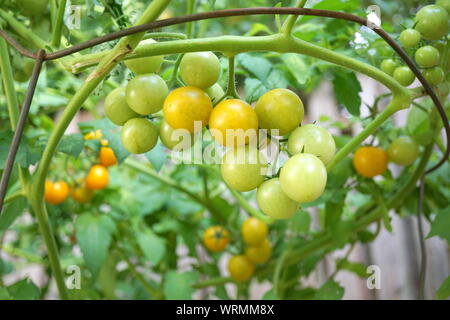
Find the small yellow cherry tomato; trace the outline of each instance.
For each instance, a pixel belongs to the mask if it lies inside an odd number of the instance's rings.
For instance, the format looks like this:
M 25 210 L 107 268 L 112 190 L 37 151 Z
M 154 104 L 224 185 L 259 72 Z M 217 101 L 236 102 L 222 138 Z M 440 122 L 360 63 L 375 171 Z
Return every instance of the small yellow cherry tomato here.
M 99 154 L 99 158 L 100 164 L 104 166 L 104 167 L 108 167 L 117 164 L 117 159 L 115 155 L 113 150 L 109 147 L 101 147 L 100 150 Z
M 244 242 L 249 245 L 256 245 L 260 244 L 264 241 L 267 236 L 268 232 L 268 228 L 267 224 L 256 218 L 252 217 L 246 219 L 243 224 L 241 228 L 241 232 L 243 237 Z
M 254 265 L 246 256 L 242 255 L 236 255 L 231 257 L 228 263 L 228 270 L 230 277 L 236 281 L 241 281 L 239 282 L 247 281 L 253 275 L 254 271 Z
M 360 147 L 355 153 L 353 159 L 353 165 L 357 173 L 365 177 L 371 178 L 384 173 L 387 168 L 388 160 L 388 156 L 386 152 L 382 149 L 377 147 Z
M 207 229 L 204 233 L 203 238 L 203 242 L 206 248 L 207 248 L 211 251 L 216 252 L 223 251 L 228 244 L 230 240 L 230 235 L 227 230 L 220 226 L 212 226 Z
M 245 254 L 247 258 L 254 263 L 257 264 L 265 263 L 270 257 L 272 253 L 272 248 L 269 240 L 265 239 L 261 244 L 252 246 L 248 246 L 246 249 Z

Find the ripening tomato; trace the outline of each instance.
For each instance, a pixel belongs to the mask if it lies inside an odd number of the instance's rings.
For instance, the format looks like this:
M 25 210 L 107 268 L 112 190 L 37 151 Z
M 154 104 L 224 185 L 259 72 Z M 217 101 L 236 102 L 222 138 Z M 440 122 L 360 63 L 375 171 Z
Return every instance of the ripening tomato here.
M 125 65 L 132 71 L 137 74 L 145 74 L 154 73 L 158 72 L 163 62 L 165 56 L 153 56 L 149 57 L 145 57 L 130 59 L 124 61 Z M 139 45 L 145 45 L 157 43 L 154 39 L 147 39 L 140 42 Z
M 44 197 L 47 202 L 56 205 L 61 203 L 68 197 L 69 193 L 69 187 L 66 182 L 62 181 L 57 181 L 53 182 L 48 180 L 45 183 L 45 195 Z
M 417 143 L 413 139 L 408 136 L 403 136 L 393 140 L 387 151 L 389 160 L 397 164 L 405 166 L 411 165 L 416 160 L 419 155 L 419 147 Z
M 213 110 L 211 100 L 207 94 L 203 90 L 190 86 L 174 89 L 167 97 L 164 102 L 164 106 L 163 110 L 165 119 L 170 126 L 175 129 L 184 129 L 192 133 L 199 130 L 207 125 L 209 121 L 211 113 Z M 198 128 L 196 127 L 194 121 L 199 124 Z
M 424 39 L 429 40 L 437 40 L 447 35 L 449 31 L 449 15 L 446 10 L 442 7 L 438 5 L 427 5 L 419 10 L 416 15 L 415 20 L 415 29 L 419 31 Z
M 354 155 L 353 160 L 353 165 L 357 173 L 365 177 L 371 178 L 382 174 L 386 171 L 388 162 L 388 156 L 386 152 L 382 149 L 377 147 L 370 147 L 362 147 L 357 150 Z
M 241 230 L 244 242 L 249 245 L 257 245 L 262 243 L 267 236 L 268 232 L 268 228 L 267 224 L 258 219 L 254 217 L 249 217 L 251 218 L 246 219 L 242 225 Z
M 252 262 L 256 264 L 261 264 L 266 262 L 270 257 L 272 253 L 272 247 L 270 241 L 266 238 L 263 242 L 257 245 L 248 246 L 245 251 L 245 256 Z
M 209 122 L 209 128 L 213 137 L 214 137 L 217 142 L 228 147 L 237 147 L 249 143 L 250 140 L 257 138 L 258 122 L 258 117 L 254 109 L 249 104 L 244 101 L 236 99 L 222 100 L 213 110 Z
M 108 185 L 109 179 L 109 174 L 107 168 L 101 165 L 95 165 L 91 167 L 85 180 L 86 186 L 88 188 L 92 190 L 99 190 L 104 188 Z
M 167 148 L 176 151 L 180 151 L 185 150 L 189 148 L 194 144 L 195 140 L 195 136 L 185 129 L 179 129 L 175 130 L 169 125 L 165 119 L 163 119 L 160 124 L 159 133 L 161 141 Z
M 214 84 L 214 85 L 206 89 L 205 90 L 205 91 L 208 95 L 210 98 L 213 104 L 217 103 L 224 95 L 225 93 L 221 86 L 217 83 Z
M 126 101 L 129 107 L 135 112 L 141 115 L 147 115 L 155 113 L 161 110 L 168 93 L 168 87 L 164 80 L 159 76 L 155 74 L 142 74 L 144 75 L 139 75 L 129 81 L 126 87 Z
M 82 186 L 77 186 L 79 187 L 74 188 L 71 195 L 74 200 L 75 201 L 79 203 L 85 203 L 89 202 L 92 198 L 93 196 L 93 192 L 92 190 Z
M 295 201 L 288 197 L 282 189 L 280 183 L 279 178 L 273 178 L 262 183 L 258 188 L 256 196 L 257 201 L 258 205 L 262 212 L 271 217 L 277 219 L 287 219 L 293 216 L 294 213 L 298 211 L 299 207 L 299 203 Z
M 117 164 L 117 159 L 115 155 L 113 150 L 109 147 L 101 147 L 100 149 L 99 156 L 99 160 L 101 165 L 105 167 L 108 167 Z
M 139 154 L 147 152 L 154 148 L 156 146 L 158 139 L 158 129 L 152 122 L 147 119 L 143 118 L 134 118 L 129 120 L 128 120 L 122 128 L 121 133 L 121 140 L 123 145 L 128 152 L 135 154 Z
M 254 266 L 252 262 L 244 255 L 236 255 L 231 257 L 228 263 L 228 271 L 230 276 L 233 280 L 241 282 L 246 281 L 251 278 L 254 272 Z
M 230 240 L 230 235 L 227 230 L 220 226 L 212 226 L 207 229 L 204 233 L 203 238 L 203 242 L 206 248 L 207 248 L 211 251 L 216 252 L 223 251 L 228 244 Z
M 221 69 L 220 62 L 216 55 L 211 52 L 193 52 L 184 54 L 180 64 L 180 75 L 183 81 L 189 86 L 193 86 L 202 89 L 208 88 L 215 84 L 219 78 Z
M 105 114 L 110 121 L 117 125 L 122 126 L 129 120 L 133 118 L 139 117 L 139 114 L 132 110 L 128 105 L 126 101 L 126 96 L 124 88 L 116 88 L 108 94 L 105 100 L 104 105 Z

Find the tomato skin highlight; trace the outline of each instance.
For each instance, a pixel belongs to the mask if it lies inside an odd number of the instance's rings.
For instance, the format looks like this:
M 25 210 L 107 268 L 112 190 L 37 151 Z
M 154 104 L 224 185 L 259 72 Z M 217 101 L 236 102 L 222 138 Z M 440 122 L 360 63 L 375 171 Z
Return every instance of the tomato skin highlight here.
M 57 181 L 53 182 L 48 180 L 46 180 L 45 185 L 45 193 L 44 197 L 45 199 L 48 203 L 56 205 L 61 203 L 68 197 L 69 193 L 69 187 L 66 182 L 62 181 Z
M 383 174 L 386 171 L 388 162 L 388 156 L 386 152 L 382 149 L 377 147 L 373 147 L 362 147 L 357 150 L 354 155 L 352 161 L 355 169 L 357 173 L 365 177 L 370 178 Z
M 113 165 L 117 164 L 117 159 L 115 155 L 113 150 L 109 147 L 101 147 L 99 153 L 99 158 L 100 164 L 104 166 L 105 167 L 113 166 Z
M 85 180 L 86 186 L 88 188 L 92 190 L 99 190 L 104 188 L 108 185 L 109 179 L 109 175 L 108 171 L 104 166 L 100 165 L 95 165 L 91 167 Z
M 245 256 L 252 262 L 256 264 L 261 264 L 267 262 L 271 256 L 272 252 L 272 247 L 269 240 L 266 238 L 263 242 L 258 245 L 250 246 L 247 247 L 245 251 Z
M 268 228 L 267 224 L 256 218 L 252 217 L 246 219 L 242 225 L 241 229 L 241 233 L 244 241 L 247 245 L 256 245 L 260 244 L 264 241 L 267 236 L 268 232 Z
M 393 140 L 387 151 L 389 160 L 399 165 L 408 166 L 414 163 L 418 156 L 420 152 L 418 144 L 414 140 L 408 136 L 403 136 Z
M 254 272 L 254 266 L 252 262 L 244 255 L 236 255 L 231 257 L 228 263 L 227 267 L 231 278 L 236 281 L 244 282 L 250 279 Z
M 211 251 L 215 252 L 219 252 L 224 250 L 228 244 L 230 240 L 230 235 L 227 230 L 220 226 L 212 226 L 207 229 L 204 233 L 203 238 L 203 242 L 206 248 Z

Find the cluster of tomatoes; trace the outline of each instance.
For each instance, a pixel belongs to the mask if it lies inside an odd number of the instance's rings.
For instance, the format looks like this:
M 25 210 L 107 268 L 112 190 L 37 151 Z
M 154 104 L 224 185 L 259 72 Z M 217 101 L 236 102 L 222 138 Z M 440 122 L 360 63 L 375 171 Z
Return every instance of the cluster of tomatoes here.
M 68 183 L 63 180 L 52 181 L 48 179 L 45 183 L 45 193 L 44 197 L 47 203 L 56 205 L 65 201 L 70 195 L 77 203 L 84 203 L 88 202 L 92 199 L 94 191 L 103 189 L 108 185 L 109 179 L 108 167 L 117 164 L 117 159 L 112 149 L 108 146 L 108 142 L 106 139 L 102 139 L 102 134 L 100 130 L 86 134 L 84 138 L 87 140 L 95 139 L 100 140 L 101 144 L 100 150 L 98 154 L 98 163 L 92 165 L 84 179 L 75 181 L 70 188 Z
M 235 255 L 230 258 L 228 262 L 228 270 L 230 277 L 236 281 L 246 281 L 251 278 L 254 272 L 256 264 L 263 264 L 271 257 L 272 251 L 272 247 L 268 237 L 268 226 L 260 220 L 251 216 L 243 222 L 241 230 L 241 234 L 246 246 L 244 254 Z M 219 252 L 224 250 L 230 241 L 230 233 L 224 228 L 220 226 L 212 226 L 205 231 L 203 237 L 203 242 L 206 248 L 214 252 Z
M 450 0 L 438 0 L 435 5 L 429 5 L 422 8 L 416 13 L 414 27 L 406 29 L 400 33 L 400 41 L 403 47 L 410 49 L 413 51 L 415 61 L 422 70 L 424 78 L 433 86 L 437 86 L 444 82 L 446 73 L 450 70 L 450 62 L 443 66 L 439 65 L 443 56 L 448 55 L 447 48 L 444 41 L 439 41 L 448 34 L 450 26 L 449 24 L 450 16 Z M 398 62 L 393 59 L 386 59 L 381 62 L 380 68 L 386 73 L 392 76 L 401 84 L 405 86 L 411 85 L 415 78 L 414 73 L 406 66 L 401 66 Z

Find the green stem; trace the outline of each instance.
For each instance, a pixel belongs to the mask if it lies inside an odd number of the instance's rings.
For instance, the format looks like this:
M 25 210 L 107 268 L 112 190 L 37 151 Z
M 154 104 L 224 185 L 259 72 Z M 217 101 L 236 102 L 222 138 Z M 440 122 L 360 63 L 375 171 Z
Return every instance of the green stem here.
M 231 278 L 227 277 L 217 277 L 219 278 L 214 278 L 198 282 L 192 285 L 192 288 L 196 289 L 205 288 L 211 286 L 215 286 L 222 285 L 226 283 L 230 283 L 234 282 Z
M 55 18 L 55 24 L 53 24 L 53 26 L 52 45 L 55 47 L 59 47 L 60 45 L 62 28 L 63 24 L 64 14 L 67 0 L 60 0 L 58 9 L 57 14 Z
M 25 192 L 21 189 L 17 191 L 6 197 L 4 201 L 4 204 L 11 202 L 17 199 L 22 197 L 26 197 L 26 196 Z
M 35 254 L 18 248 L 15 248 L 9 245 L 2 245 L 1 244 L 0 249 L 9 255 L 18 257 L 23 258 L 29 262 L 38 264 L 45 265 L 46 262 L 38 255 Z
M 188 0 L 187 5 L 187 13 L 188 15 L 193 13 L 195 8 L 195 4 L 196 0 Z M 193 22 L 190 22 L 186 24 L 186 33 L 188 38 L 191 38 L 193 34 Z
M 187 39 L 187 37 L 184 33 L 168 32 L 153 32 L 151 33 L 147 33 L 144 38 L 145 39 L 150 39 L 148 38 L 155 39 L 161 38 L 168 39 Z
M 291 15 L 287 17 L 282 27 L 281 31 L 286 34 L 290 34 L 296 22 L 300 16 L 295 15 Z M 307 1 L 308 0 L 299 0 L 296 6 L 294 7 L 299 8 L 303 8 L 305 5 Z
M 238 93 L 236 88 L 235 71 L 235 56 L 233 55 L 229 55 L 228 58 L 228 83 L 227 90 L 224 96 L 225 97 L 230 96 L 228 97 L 233 97 L 237 99 L 241 99 Z

